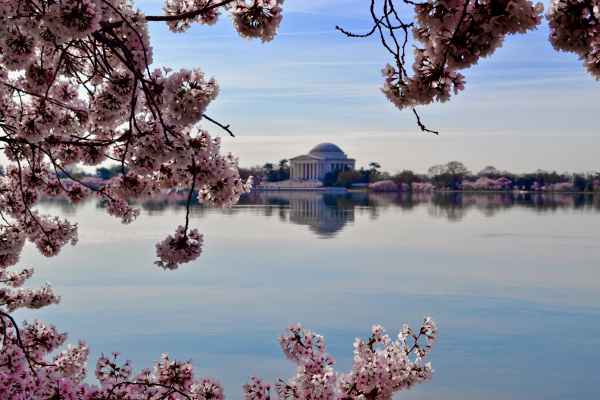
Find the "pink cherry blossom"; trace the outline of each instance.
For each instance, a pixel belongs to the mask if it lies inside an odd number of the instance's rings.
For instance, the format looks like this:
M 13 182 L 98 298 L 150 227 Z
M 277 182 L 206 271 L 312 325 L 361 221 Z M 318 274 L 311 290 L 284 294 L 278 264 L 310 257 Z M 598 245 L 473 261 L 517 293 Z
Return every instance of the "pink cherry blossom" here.
M 577 54 L 583 62 L 586 68 L 596 79 L 600 79 L 600 1 L 596 0 L 587 0 L 583 1 L 575 0 L 554 0 L 547 15 L 550 28 L 550 41 L 554 47 L 558 50 L 570 52 Z
M 196 229 L 186 231 L 185 227 L 179 226 L 173 236 L 169 235 L 165 240 L 156 245 L 156 252 L 159 259 L 158 265 L 166 269 L 173 269 L 182 263 L 186 263 L 195 259 L 200 255 L 203 237 Z
M 150 398 L 167 398 L 173 400 L 224 400 L 223 386 L 211 377 L 197 377 L 191 362 L 174 360 L 164 353 L 151 369 L 143 369 L 135 375 L 130 361 L 121 361 L 118 353 L 101 357 L 96 361 L 95 373 L 98 383 L 94 385 L 87 376 L 88 347 L 83 341 L 74 346 L 69 345 L 60 350 L 68 337 L 54 327 L 38 321 L 18 327 L 11 316 L 0 309 L 0 319 L 4 328 L 0 333 L 2 348 L 0 355 L 0 398 L 8 400 L 46 400 L 55 396 L 62 399 L 85 400 L 134 400 Z M 343 374 L 334 370 L 335 361 L 327 352 L 324 338 L 295 324 L 280 338 L 282 350 L 297 367 L 296 374 L 288 380 L 279 379 L 274 386 L 254 376 L 242 389 L 246 400 L 270 400 L 270 391 L 273 386 L 279 397 L 303 400 L 319 398 L 337 400 L 370 398 L 388 400 L 397 392 L 430 379 L 433 371 L 426 358 L 437 337 L 437 327 L 430 318 L 426 318 L 419 330 L 415 332 L 405 325 L 395 341 L 389 337 L 381 326 L 374 326 L 369 340 L 356 339 L 354 346 L 354 361 L 351 371 Z

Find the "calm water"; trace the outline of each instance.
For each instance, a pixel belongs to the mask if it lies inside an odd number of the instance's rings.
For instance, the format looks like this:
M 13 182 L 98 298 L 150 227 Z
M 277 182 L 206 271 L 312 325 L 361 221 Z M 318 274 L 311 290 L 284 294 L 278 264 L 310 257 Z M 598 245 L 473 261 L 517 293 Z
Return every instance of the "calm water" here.
M 440 341 L 431 358 L 436 372 L 432 381 L 398 397 L 409 399 L 593 399 L 600 398 L 600 198 L 577 196 L 450 195 L 409 197 L 353 195 L 325 195 L 317 193 L 257 193 L 243 199 L 237 207 L 224 211 L 196 207 L 192 216 L 193 224 L 206 234 L 202 258 L 175 271 L 163 271 L 154 266 L 154 245 L 184 220 L 184 209 L 180 204 L 146 203 L 140 220 L 125 227 L 92 202 L 74 209 L 58 203 L 43 205 L 44 211 L 67 216 L 80 223 L 80 243 L 47 260 L 28 247 L 22 263 L 36 267 L 36 282 L 51 281 L 63 298 L 62 305 L 41 310 L 35 314 L 69 332 L 71 342 L 83 337 L 92 347 L 92 360 L 102 352 L 118 350 L 137 366 L 147 366 L 164 351 L 185 359 L 191 358 L 200 371 L 224 382 L 228 398 L 241 398 L 241 385 L 252 373 L 271 379 L 291 376 L 294 367 L 282 357 L 275 337 L 289 324 L 296 321 L 324 335 L 342 371 L 350 367 L 353 338 L 368 335 L 372 323 L 381 323 L 394 334 L 404 321 L 417 325 L 424 315 L 433 315 L 440 327 Z

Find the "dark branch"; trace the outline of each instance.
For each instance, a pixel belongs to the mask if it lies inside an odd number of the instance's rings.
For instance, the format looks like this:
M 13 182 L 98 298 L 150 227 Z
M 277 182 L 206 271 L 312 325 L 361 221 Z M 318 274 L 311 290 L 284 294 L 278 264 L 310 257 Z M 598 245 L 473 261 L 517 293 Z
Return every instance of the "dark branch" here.
M 205 114 L 203 114 L 203 118 L 207 119 L 207 120 L 216 125 L 227 132 L 231 137 L 235 137 L 234 133 L 230 130 L 230 125 L 224 125 L 221 123 L 212 118 Z
M 221 7 L 233 2 L 235 0 L 224 0 L 217 3 L 207 5 L 207 6 L 194 10 L 179 14 L 174 15 L 152 16 L 146 16 L 145 20 L 154 22 L 159 21 L 175 21 L 185 19 L 189 19 L 194 18 L 201 14 L 211 10 L 217 8 Z
M 439 135 L 439 131 L 428 129 L 422 122 L 420 117 L 415 108 L 412 108 L 413 114 L 414 114 L 416 118 L 417 124 L 421 131 L 426 132 L 432 133 L 436 135 Z

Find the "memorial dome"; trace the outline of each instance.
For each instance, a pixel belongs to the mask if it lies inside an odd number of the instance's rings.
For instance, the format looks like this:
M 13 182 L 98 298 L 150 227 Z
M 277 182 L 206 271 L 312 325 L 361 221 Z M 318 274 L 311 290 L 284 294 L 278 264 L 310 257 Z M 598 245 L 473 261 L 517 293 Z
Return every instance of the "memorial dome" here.
M 346 156 L 344 152 L 337 145 L 330 143 L 321 143 L 314 147 L 310 150 L 309 154 L 317 155 L 326 154 L 329 156 L 339 156 L 339 158 L 345 158 Z

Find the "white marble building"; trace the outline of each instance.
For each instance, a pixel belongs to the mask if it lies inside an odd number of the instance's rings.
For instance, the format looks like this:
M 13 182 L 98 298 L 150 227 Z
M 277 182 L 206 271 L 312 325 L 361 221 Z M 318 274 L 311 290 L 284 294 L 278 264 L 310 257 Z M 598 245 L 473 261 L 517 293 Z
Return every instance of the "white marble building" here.
M 346 154 L 336 145 L 331 143 L 321 143 L 313 148 L 308 154 L 295 157 L 290 159 L 290 180 L 322 180 L 328 172 L 348 170 L 354 170 L 355 166 L 355 160 L 348 158 Z

